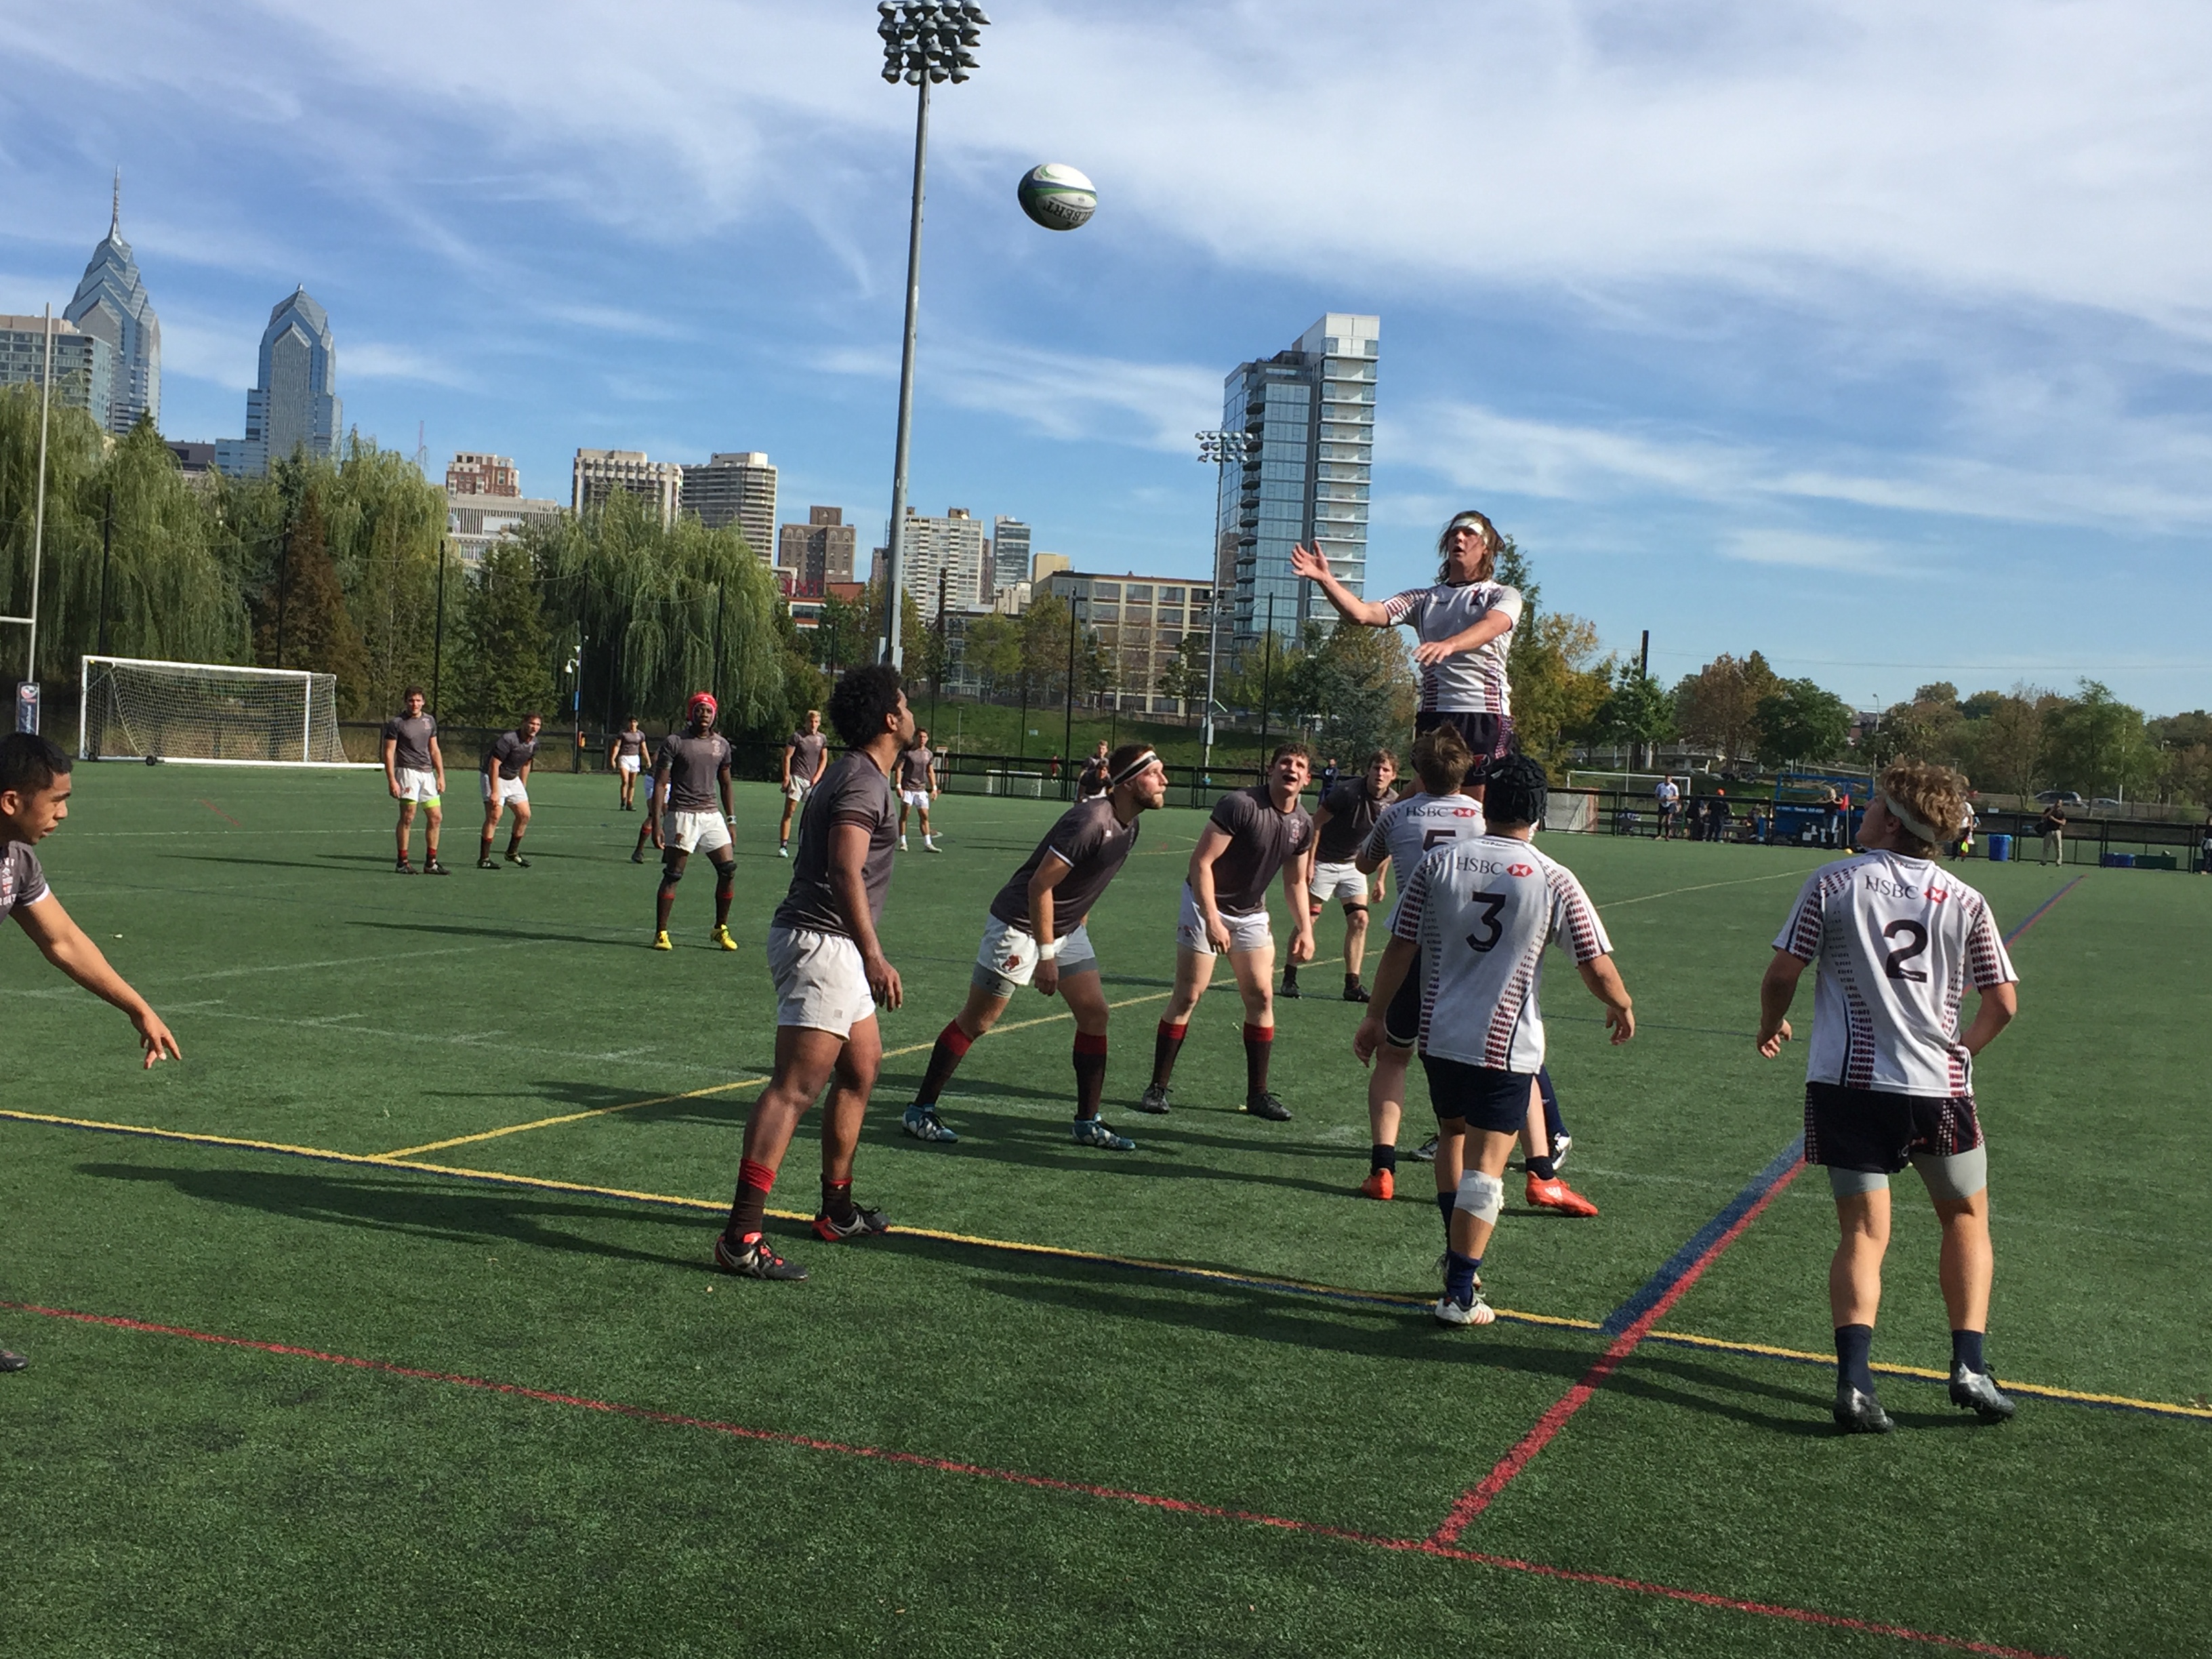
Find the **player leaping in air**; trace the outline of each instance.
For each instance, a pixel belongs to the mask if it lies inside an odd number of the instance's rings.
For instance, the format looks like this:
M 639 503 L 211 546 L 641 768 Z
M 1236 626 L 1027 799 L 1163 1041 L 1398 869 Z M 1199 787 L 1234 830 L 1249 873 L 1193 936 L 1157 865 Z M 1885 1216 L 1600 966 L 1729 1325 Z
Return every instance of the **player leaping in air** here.
M 1532 846 L 1534 829 L 1545 817 L 1546 774 L 1534 760 L 1516 757 L 1492 765 L 1485 803 L 1489 834 L 1439 847 L 1419 865 L 1403 888 L 1376 981 L 1374 1002 L 1354 1037 L 1355 1054 L 1365 1064 L 1385 1040 L 1381 1013 L 1419 959 L 1423 989 L 1418 1042 L 1443 1135 L 1471 1137 L 1450 1219 L 1444 1291 L 1433 1312 L 1439 1322 L 1458 1326 L 1488 1324 L 1496 1316 L 1480 1294 L 1478 1272 L 1503 1206 L 1503 1174 L 1525 1121 L 1546 1044 L 1539 1000 L 1544 947 L 1555 941 L 1571 952 L 1586 986 L 1603 1005 L 1614 1044 L 1628 1042 L 1635 1030 L 1632 1001 L 1615 968 L 1602 925 L 1574 875 Z
M 1194 1011 L 1211 981 L 1218 956 L 1227 953 L 1243 1005 L 1247 1086 L 1244 1112 L 1271 1121 L 1287 1121 L 1291 1112 L 1268 1089 L 1273 1034 L 1273 978 L 1275 949 L 1266 901 L 1267 887 L 1280 871 L 1293 927 L 1291 962 L 1310 962 L 1315 949 L 1306 894 L 1314 841 L 1311 816 L 1299 804 L 1310 773 L 1310 754 L 1302 744 L 1279 744 L 1264 784 L 1231 792 L 1217 803 L 1189 861 L 1179 919 L 1176 975 L 1169 1010 L 1158 1025 L 1152 1077 L 1136 1109 L 1156 1115 L 1167 1113 L 1172 1073 Z
M 12 916 L 49 962 L 70 979 L 126 1014 L 138 1033 L 149 1069 L 164 1057 L 181 1059 L 180 1050 L 169 1030 L 138 993 L 118 975 L 65 911 L 48 884 L 33 848 L 66 819 L 72 787 L 70 758 L 57 745 L 40 735 L 18 732 L 0 738 L 0 917 Z M 22 1370 L 28 1363 L 20 1355 L 0 1348 L 0 1373 Z
M 788 858 L 789 837 L 793 819 L 827 766 L 827 739 L 821 731 L 821 714 L 817 709 L 805 710 L 799 729 L 789 735 L 783 750 L 781 786 L 784 801 L 779 830 L 779 857 Z
M 672 950 L 667 929 L 676 890 L 693 851 L 706 853 L 716 869 L 715 923 L 711 941 L 725 951 L 739 948 L 726 926 L 734 890 L 735 863 L 730 825 L 733 812 L 732 789 L 732 749 L 728 741 L 713 730 L 719 707 L 711 694 L 700 690 L 688 699 L 686 728 L 663 740 L 655 766 L 655 787 L 648 801 L 647 821 L 664 852 L 664 872 L 657 896 L 654 951 Z
M 421 687 L 409 687 L 404 696 L 404 713 L 389 719 L 382 730 L 380 749 L 389 793 L 400 803 L 396 832 L 398 873 L 413 873 L 409 845 L 411 827 L 418 802 L 422 805 L 426 819 L 424 873 L 442 876 L 450 873 L 437 858 L 442 817 L 441 799 L 445 787 L 445 769 L 434 718 L 426 712 L 426 700 Z
M 830 720 L 849 749 L 809 795 L 789 893 L 772 920 L 766 950 L 778 998 L 774 1076 L 748 1115 L 738 1187 L 728 1221 L 714 1248 L 714 1261 L 726 1273 L 765 1279 L 804 1279 L 805 1269 L 782 1258 L 764 1237 L 765 1205 L 799 1119 L 828 1086 L 831 1091 L 822 1123 L 822 1206 L 812 1224 L 817 1237 L 830 1242 L 882 1233 L 889 1225 L 881 1211 L 856 1206 L 851 1195 L 854 1154 L 864 1113 L 882 1063 L 881 1037 L 875 1006 L 896 1010 L 903 996 L 899 976 L 883 952 L 877 928 L 896 861 L 896 811 L 889 775 L 915 728 L 895 666 L 884 664 L 848 671 L 830 697 Z
M 1073 1136 L 1076 1144 L 1117 1151 L 1133 1150 L 1133 1142 L 1112 1132 L 1099 1116 L 1106 1065 L 1109 1010 L 1085 924 L 1088 915 L 1135 846 L 1139 813 L 1164 805 L 1168 787 L 1165 769 L 1150 746 L 1133 743 L 1107 758 L 1104 793 L 1081 801 L 1065 813 L 992 901 L 965 1006 L 938 1036 L 918 1097 L 904 1115 L 904 1132 L 923 1140 L 951 1142 L 959 1138 L 939 1117 L 936 1103 L 969 1048 L 995 1024 L 1020 987 L 1032 982 L 1044 996 L 1062 995 L 1076 1024 L 1073 1055 L 1077 1102 Z
M 1364 600 L 1340 581 L 1317 548 L 1296 547 L 1291 558 L 1295 573 L 1316 582 L 1340 616 L 1350 623 L 1378 627 L 1407 624 L 1419 635 L 1413 659 L 1420 672 L 1420 695 L 1414 730 L 1417 734 L 1444 724 L 1455 726 L 1479 762 L 1502 758 L 1510 751 L 1513 728 L 1507 667 L 1509 635 L 1522 613 L 1520 592 L 1493 580 L 1497 556 L 1504 540 L 1485 514 L 1469 510 L 1455 515 L 1439 537 L 1439 579 L 1429 587 L 1407 590 L 1382 601 Z M 1480 799 L 1484 787 L 1476 783 L 1469 790 Z
M 1819 964 L 1804 1109 L 1806 1162 L 1826 1166 L 1842 1235 L 1828 1273 L 1838 1375 L 1832 1417 L 1846 1432 L 1887 1432 L 1894 1425 L 1877 1399 L 1869 1359 L 1891 1224 L 1890 1176 L 1911 1164 L 1919 1170 L 1941 1223 L 1940 1283 L 1952 1333 L 1951 1401 L 1990 1422 L 2010 1418 L 2014 1404 L 1999 1390 L 1983 1352 L 1993 1275 L 1985 1151 L 1972 1090 L 1972 1061 L 2017 1013 L 2016 976 L 1985 899 L 1935 862 L 1964 821 L 1966 781 L 1947 768 L 1899 763 L 1884 771 L 1859 829 L 1860 854 L 1822 866 L 1808 878 L 1775 945 L 1760 989 L 1759 1054 L 1773 1059 L 1793 1034 L 1787 1016 L 1803 968 Z M 1979 994 L 1976 1018 L 1961 1034 L 1959 1012 L 1967 988 Z

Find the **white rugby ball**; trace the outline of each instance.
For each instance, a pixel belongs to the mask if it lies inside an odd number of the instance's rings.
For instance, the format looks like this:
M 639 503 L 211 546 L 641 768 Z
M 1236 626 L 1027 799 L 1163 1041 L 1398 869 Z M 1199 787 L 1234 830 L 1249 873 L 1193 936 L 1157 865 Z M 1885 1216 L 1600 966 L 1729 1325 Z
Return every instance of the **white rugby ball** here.
M 1090 179 L 1070 166 L 1048 163 L 1035 167 L 1022 178 L 1017 195 L 1024 214 L 1036 224 L 1051 231 L 1068 231 L 1080 227 L 1091 218 L 1097 209 L 1097 194 Z

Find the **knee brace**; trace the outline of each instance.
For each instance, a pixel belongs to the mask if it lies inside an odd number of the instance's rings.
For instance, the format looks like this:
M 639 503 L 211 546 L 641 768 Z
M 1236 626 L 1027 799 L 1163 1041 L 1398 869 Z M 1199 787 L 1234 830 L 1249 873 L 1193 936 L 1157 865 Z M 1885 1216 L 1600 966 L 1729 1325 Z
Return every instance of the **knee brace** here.
M 733 891 L 736 877 L 735 862 L 733 859 L 727 861 L 717 863 L 715 866 L 717 896 L 726 896 Z
M 1455 1208 L 1470 1213 L 1484 1222 L 1494 1224 L 1502 1212 L 1504 1188 L 1502 1179 L 1469 1168 L 1463 1175 L 1456 1193 Z
M 1367 915 L 1369 908 L 1364 902 L 1346 902 L 1343 906 L 1344 912 L 1347 919 L 1356 916 L 1364 917 Z
M 672 889 L 681 881 L 684 873 L 685 863 L 681 854 L 665 858 L 662 885 L 664 890 Z

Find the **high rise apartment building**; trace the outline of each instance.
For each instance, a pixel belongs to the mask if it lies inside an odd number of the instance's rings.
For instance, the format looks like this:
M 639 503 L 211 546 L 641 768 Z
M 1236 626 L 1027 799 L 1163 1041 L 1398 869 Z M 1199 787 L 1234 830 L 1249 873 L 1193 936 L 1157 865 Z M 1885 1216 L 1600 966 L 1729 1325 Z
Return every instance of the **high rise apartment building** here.
M 105 429 L 117 435 L 125 434 L 143 415 L 159 423 L 161 404 L 161 334 L 159 322 L 145 292 L 131 248 L 119 231 L 119 175 L 118 172 L 109 234 L 97 246 L 62 318 L 83 333 L 102 340 L 114 356 L 106 402 L 91 411 Z M 57 392 L 62 386 L 58 369 Z
M 83 410 L 106 427 L 112 410 L 117 356 L 107 341 L 57 316 L 52 320 L 53 404 Z M 46 320 L 44 317 L 0 315 L 0 387 L 19 385 L 38 386 L 44 380 L 46 348 Z
M 909 507 L 902 544 L 902 584 L 926 618 L 933 616 L 939 603 L 940 572 L 945 575 L 944 595 L 947 609 L 966 611 L 988 611 L 995 598 L 982 523 L 963 507 L 953 507 L 942 518 L 921 515 Z M 877 549 L 877 567 L 880 569 L 885 550 Z
M 446 488 L 448 496 L 477 495 L 520 497 L 519 472 L 512 458 L 483 453 L 456 453 L 446 472 Z
M 1180 700 L 1160 693 L 1159 682 L 1179 655 L 1186 634 L 1206 632 L 1212 589 L 1184 578 L 1059 571 L 1038 578 L 1035 591 L 1039 599 L 1049 595 L 1073 605 L 1078 620 L 1091 629 L 1115 664 L 1116 690 L 1104 695 L 1120 710 L 1156 714 L 1181 714 L 1203 699 Z
M 319 458 L 336 455 L 341 431 L 342 405 L 336 393 L 335 342 L 325 309 L 301 287 L 273 307 L 258 349 L 258 383 L 248 391 L 244 439 L 216 441 L 216 468 L 230 476 L 262 476 L 272 462 L 288 459 L 299 449 Z
M 806 524 L 789 523 L 781 526 L 776 544 L 776 566 L 788 574 L 792 593 L 797 597 L 818 598 L 830 582 L 853 582 L 856 549 L 856 527 L 844 524 L 841 507 L 811 506 Z
M 1259 437 L 1256 453 L 1241 467 L 1222 468 L 1217 509 L 1218 577 L 1233 595 L 1234 635 L 1239 642 L 1251 641 L 1269 627 L 1286 640 L 1295 640 L 1308 620 L 1333 625 L 1334 612 L 1321 592 L 1291 570 L 1291 549 L 1301 542 L 1318 546 L 1337 576 L 1357 594 L 1364 593 L 1379 320 L 1376 316 L 1328 313 L 1288 350 L 1239 366 L 1226 380 L 1223 427 Z
M 994 519 L 994 532 L 990 540 L 993 593 L 1030 580 L 1031 529 L 1028 524 L 1002 514 Z
M 644 452 L 579 448 L 575 453 L 572 471 L 572 510 L 580 514 L 604 504 L 618 490 L 639 496 L 653 505 L 664 527 L 673 525 L 680 509 L 684 469 L 674 463 L 653 463 Z
M 764 452 L 714 453 L 705 465 L 683 465 L 681 510 L 696 516 L 708 529 L 737 526 L 755 553 L 765 563 L 775 558 L 777 542 L 777 471 Z

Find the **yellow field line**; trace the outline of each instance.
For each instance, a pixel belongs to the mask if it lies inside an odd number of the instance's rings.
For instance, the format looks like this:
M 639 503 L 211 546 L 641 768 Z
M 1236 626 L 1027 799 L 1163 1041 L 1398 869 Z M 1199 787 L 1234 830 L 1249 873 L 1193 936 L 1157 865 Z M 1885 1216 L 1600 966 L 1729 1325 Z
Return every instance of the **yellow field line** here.
M 655 1204 L 719 1215 L 727 1207 L 723 1202 L 435 1164 L 398 1161 L 388 1155 L 355 1154 L 276 1142 L 0 1109 L 0 1120 L 115 1133 L 149 1139 L 284 1154 L 361 1167 L 465 1179 L 529 1189 Z M 900 1224 L 894 1232 L 975 1248 L 1161 1273 L 1203 1279 L 1410 1307 L 1427 1306 L 1427 1297 L 1353 1289 L 1260 1273 L 1233 1272 Z M 2163 1416 L 2212 1420 L 2212 1407 L 2005 1380 L 2003 1386 L 2012 1392 L 2065 1402 L 2131 1409 Z M 1661 1329 L 1653 1338 L 1737 1355 L 1822 1364 L 1832 1363 L 1832 1355 Z M 1583 1331 L 1600 1330 L 1597 1322 L 1499 1308 L 1498 1316 L 1512 1322 Z M 1882 1373 L 1934 1381 L 1947 1380 L 1948 1372 L 1876 1362 L 1872 1369 Z M 771 1209 L 767 1213 L 783 1220 L 807 1221 L 807 1212 Z
M 768 1077 L 755 1077 L 679 1093 L 661 1095 L 554 1116 L 404 1148 L 373 1157 L 386 1159 L 398 1159 L 647 1107 L 702 1098 L 768 1083 Z M 1072 1019 L 1072 1013 L 1062 1012 L 993 1027 L 985 1036 Z M 883 1060 L 904 1057 L 932 1049 L 935 1039 L 883 1052 Z M 1172 992 L 1158 992 L 1108 1004 L 1110 1008 L 1121 1008 L 1167 999 Z M 1318 966 L 1342 960 L 1339 957 L 1305 965 Z

